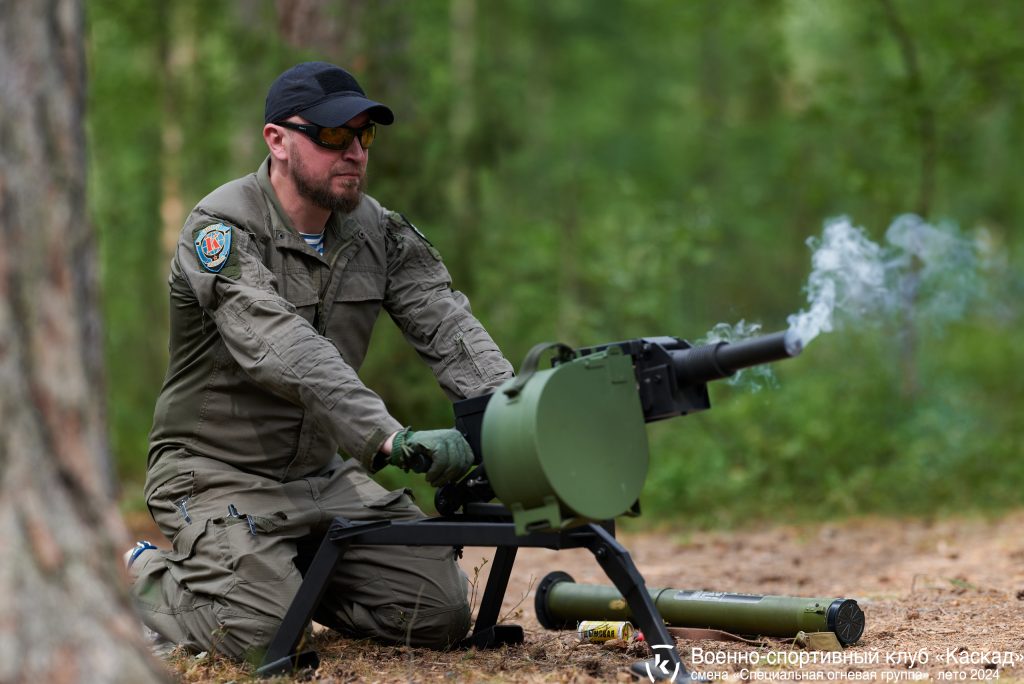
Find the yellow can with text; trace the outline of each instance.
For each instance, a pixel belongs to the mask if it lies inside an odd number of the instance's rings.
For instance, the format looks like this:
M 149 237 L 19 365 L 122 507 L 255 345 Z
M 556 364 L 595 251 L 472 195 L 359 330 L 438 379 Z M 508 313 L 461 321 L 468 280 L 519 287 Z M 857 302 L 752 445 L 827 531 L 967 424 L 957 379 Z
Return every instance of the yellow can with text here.
M 588 643 L 602 643 L 616 639 L 624 641 L 632 640 L 634 633 L 634 629 L 631 623 L 627 621 L 581 621 L 578 626 L 577 631 L 580 641 Z

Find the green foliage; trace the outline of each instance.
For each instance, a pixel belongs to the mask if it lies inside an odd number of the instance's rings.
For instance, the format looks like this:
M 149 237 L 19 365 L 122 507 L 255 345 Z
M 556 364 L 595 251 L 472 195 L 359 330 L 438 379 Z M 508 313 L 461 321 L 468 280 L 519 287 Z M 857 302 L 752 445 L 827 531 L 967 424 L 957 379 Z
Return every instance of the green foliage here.
M 1022 429 L 1015 427 L 1024 393 L 1024 383 L 1004 374 L 1024 357 L 1008 326 L 980 318 L 959 325 L 941 337 L 929 335 L 921 358 L 923 386 L 913 398 L 902 394 L 896 337 L 881 330 L 853 330 L 828 335 L 809 346 L 802 356 L 777 367 L 778 386 L 753 393 L 716 385 L 712 387 L 713 411 L 656 426 L 652 433 L 652 471 L 642 500 L 647 513 L 669 518 L 683 516 L 692 525 L 735 526 L 765 519 L 808 521 L 876 513 L 903 515 L 1001 509 L 1024 504 L 1020 486 L 1024 473 L 1019 447 Z
M 142 5 L 111 7 L 102 18 L 91 17 L 89 32 L 89 114 L 87 123 L 90 144 L 89 193 L 90 216 L 100 234 L 105 323 L 111 444 L 124 475 L 137 478 L 144 472 L 148 423 L 163 374 L 165 339 L 146 332 L 166 329 L 166 302 L 160 286 L 164 276 L 155 276 L 160 235 L 159 226 L 160 185 L 159 158 L 159 87 L 155 77 L 159 57 L 153 47 L 142 44 L 138 36 L 159 33 L 159 17 Z
M 986 302 L 945 332 L 922 328 L 911 359 L 892 349 L 899 325 L 824 337 L 778 371 L 781 387 L 754 394 L 713 386 L 714 412 L 651 427 L 656 466 L 644 501 L 648 511 L 706 524 L 735 524 L 749 517 L 841 516 L 871 511 L 916 513 L 1020 504 L 1020 382 L 1013 371 L 1024 286 L 1019 225 L 1024 214 L 1021 123 L 1024 59 L 1018 36 L 1024 5 L 1001 2 L 979 13 L 971 2 L 774 0 L 756 3 L 642 1 L 625 3 L 491 3 L 475 0 L 333 4 L 293 31 L 302 14 L 280 15 L 282 3 L 184 0 L 155 7 L 103 1 L 89 3 L 91 215 L 102 236 L 112 441 L 124 476 L 141 476 L 151 412 L 166 362 L 166 233 L 208 190 L 255 169 L 264 153 L 260 134 L 263 97 L 273 76 L 300 59 L 324 59 L 350 66 L 372 96 L 392 105 L 398 122 L 380 133 L 370 164 L 370 192 L 388 207 L 404 212 L 441 249 L 459 287 L 515 365 L 536 341 L 556 339 L 578 346 L 640 335 L 672 334 L 697 338 L 719 321 L 756 320 L 775 330 L 801 305 L 809 258 L 804 242 L 830 217 L 845 213 L 878 238 L 894 216 L 913 210 L 985 234 L 992 262 Z M 450 410 L 432 379 L 389 321 L 382 320 L 361 375 L 404 423 L 426 428 L 450 424 Z M 908 364 L 916 369 L 920 384 L 912 397 L 903 393 Z M 385 475 L 394 487 L 413 480 Z

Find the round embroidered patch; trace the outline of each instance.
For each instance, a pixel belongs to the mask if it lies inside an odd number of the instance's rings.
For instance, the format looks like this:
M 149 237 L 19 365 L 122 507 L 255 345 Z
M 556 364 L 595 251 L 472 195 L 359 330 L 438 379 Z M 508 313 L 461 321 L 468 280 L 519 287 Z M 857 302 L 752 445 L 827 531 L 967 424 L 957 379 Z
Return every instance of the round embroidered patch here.
M 232 233 L 230 227 L 220 223 L 207 226 L 196 233 L 194 242 L 197 254 L 201 264 L 206 270 L 215 273 L 219 272 L 227 262 L 230 251 Z

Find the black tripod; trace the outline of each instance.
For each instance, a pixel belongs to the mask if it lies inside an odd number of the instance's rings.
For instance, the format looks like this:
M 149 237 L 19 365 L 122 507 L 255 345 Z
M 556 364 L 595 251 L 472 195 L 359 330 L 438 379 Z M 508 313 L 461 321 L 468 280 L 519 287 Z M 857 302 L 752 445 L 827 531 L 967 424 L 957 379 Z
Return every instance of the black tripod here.
M 639 572 L 626 549 L 614 538 L 614 522 L 594 523 L 559 532 L 538 532 L 517 536 L 509 511 L 501 505 L 473 503 L 465 506 L 467 512 L 417 521 L 398 521 L 352 522 L 340 517 L 335 518 L 308 569 L 302 583 L 257 672 L 262 676 L 275 675 L 318 664 L 318 657 L 314 651 L 296 652 L 325 591 L 331 575 L 350 545 L 469 546 L 497 547 L 473 632 L 462 642 L 464 647 L 488 648 L 524 642 L 524 633 L 519 625 L 497 625 L 500 609 L 519 547 L 558 549 L 587 548 L 628 603 L 635 622 L 657 655 L 654 659 L 633 664 L 631 670 L 636 676 L 658 680 L 689 681 L 689 675 Z

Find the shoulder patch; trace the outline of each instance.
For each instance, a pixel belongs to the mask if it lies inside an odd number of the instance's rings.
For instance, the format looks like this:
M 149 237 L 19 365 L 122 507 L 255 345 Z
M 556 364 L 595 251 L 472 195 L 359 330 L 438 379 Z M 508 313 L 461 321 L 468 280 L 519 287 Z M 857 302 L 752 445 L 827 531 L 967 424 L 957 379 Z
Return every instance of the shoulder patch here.
M 206 270 L 213 273 L 219 273 L 229 261 L 232 239 L 232 229 L 221 222 L 196 229 L 193 235 L 196 252 L 201 266 Z
M 408 225 L 417 235 L 429 245 L 433 246 L 429 239 L 402 213 L 397 214 L 401 217 L 402 221 Z
M 432 243 L 405 215 L 398 212 L 393 212 L 400 220 L 400 222 L 408 226 L 426 245 L 428 251 L 436 261 L 441 261 L 442 259 L 439 252 Z

